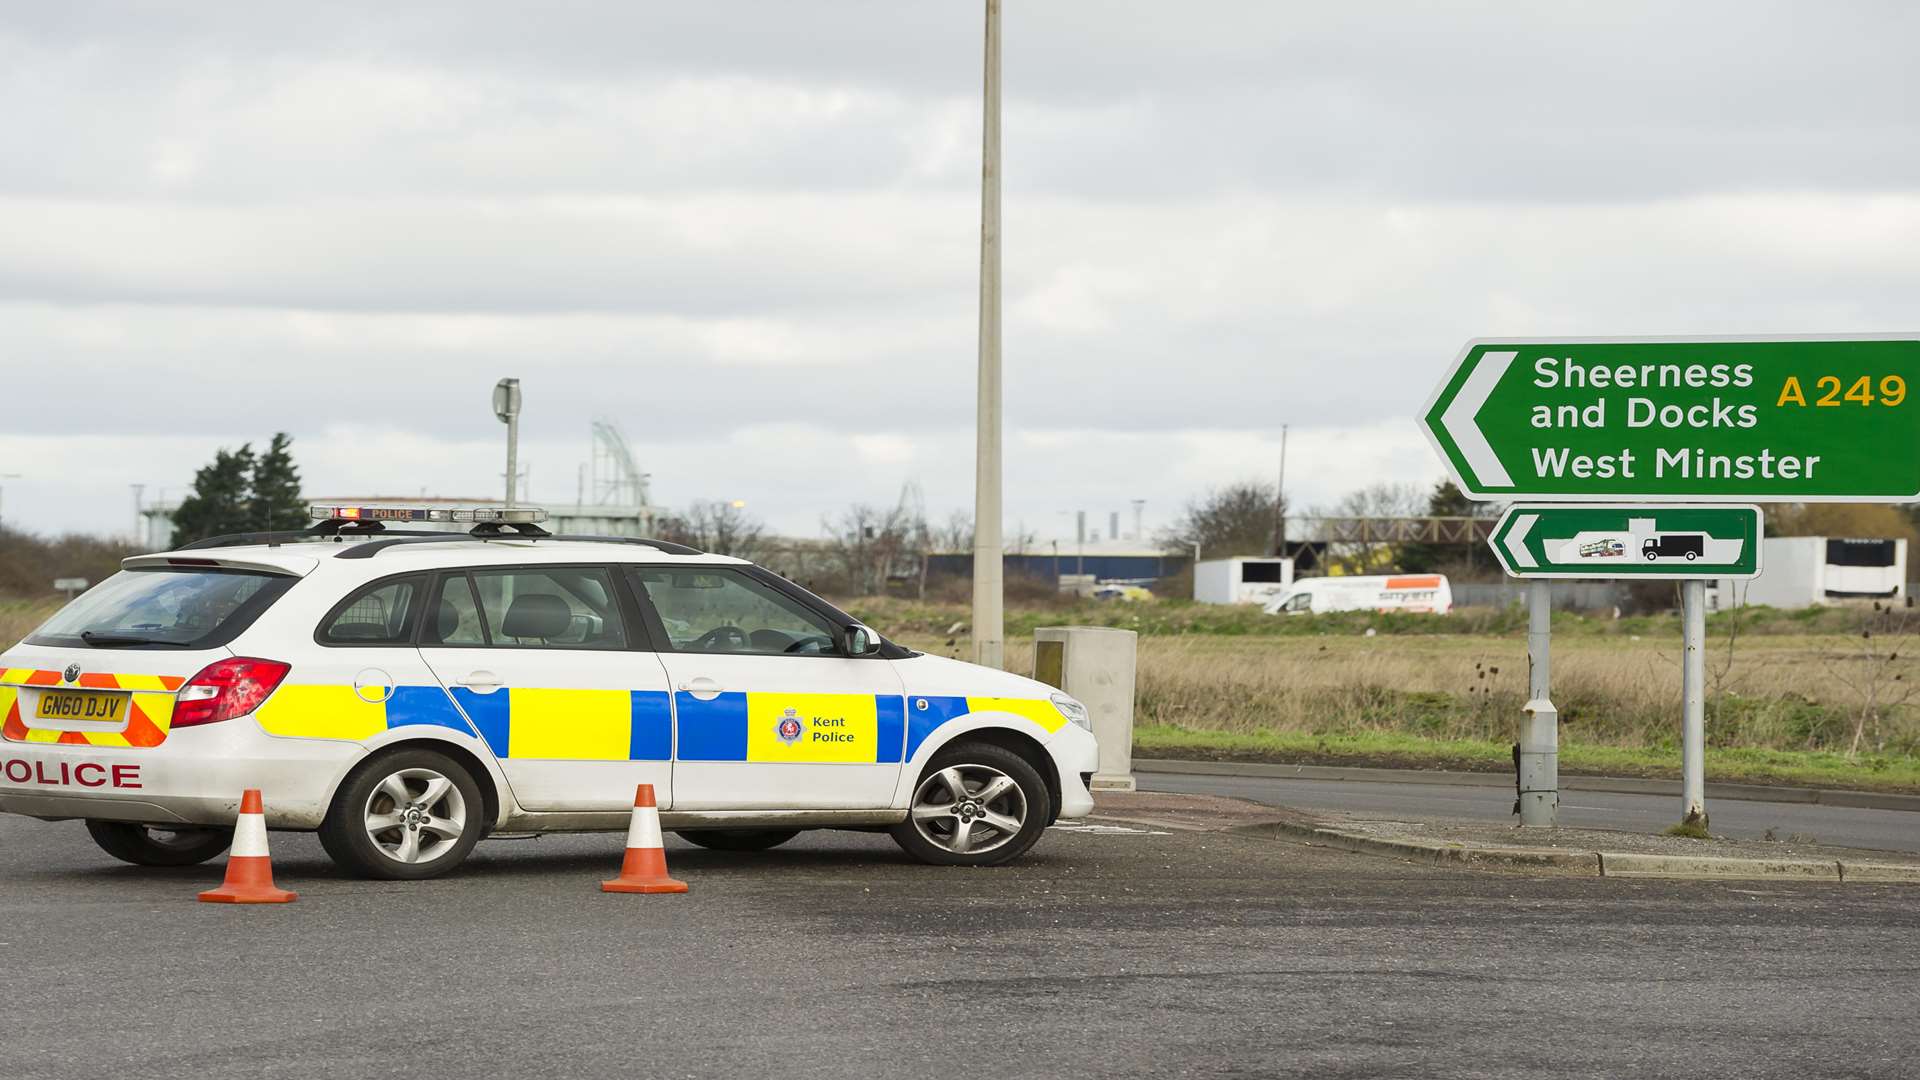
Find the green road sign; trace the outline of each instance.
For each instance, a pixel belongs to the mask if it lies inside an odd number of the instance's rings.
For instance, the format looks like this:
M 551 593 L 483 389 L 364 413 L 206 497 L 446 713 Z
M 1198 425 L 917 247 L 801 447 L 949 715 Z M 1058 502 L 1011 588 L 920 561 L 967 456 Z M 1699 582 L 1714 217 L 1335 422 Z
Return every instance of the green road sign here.
M 1635 578 L 1660 579 L 1709 578 L 1750 578 L 1759 574 L 1762 516 L 1759 507 L 1721 504 L 1699 505 L 1600 504 L 1517 504 L 1507 509 L 1488 540 L 1493 552 L 1509 575 L 1520 577 Z
M 1422 426 L 1466 495 L 1483 500 L 1522 498 L 1741 501 L 1909 501 L 1920 493 L 1920 334 L 1759 339 L 1736 338 L 1476 340 L 1467 344 L 1423 413 Z

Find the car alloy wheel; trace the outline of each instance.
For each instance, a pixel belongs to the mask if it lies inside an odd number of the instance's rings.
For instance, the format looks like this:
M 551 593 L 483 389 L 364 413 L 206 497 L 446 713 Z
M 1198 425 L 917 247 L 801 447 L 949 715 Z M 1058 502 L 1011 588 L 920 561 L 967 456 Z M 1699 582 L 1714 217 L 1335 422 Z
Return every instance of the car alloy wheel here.
M 412 767 L 396 770 L 373 787 L 363 811 L 364 828 L 375 849 L 396 862 L 408 864 L 428 863 L 447 853 L 466 831 L 468 806 L 458 786 L 451 779 L 430 768 Z
M 1005 845 L 1019 835 L 1028 817 L 1028 804 L 1019 784 L 1010 776 L 994 767 L 978 764 L 957 764 L 929 774 L 914 795 L 910 816 L 917 833 L 933 846 L 958 855 L 980 855 Z

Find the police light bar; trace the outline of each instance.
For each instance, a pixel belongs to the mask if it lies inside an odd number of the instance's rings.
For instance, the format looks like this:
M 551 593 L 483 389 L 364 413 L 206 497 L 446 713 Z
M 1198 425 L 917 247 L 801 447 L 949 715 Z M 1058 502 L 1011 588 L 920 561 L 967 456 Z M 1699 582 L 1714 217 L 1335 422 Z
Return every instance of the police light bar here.
M 547 520 L 548 514 L 544 509 L 531 507 L 488 507 L 454 508 L 395 506 L 349 506 L 313 504 L 308 507 L 309 516 L 316 521 L 337 520 L 352 521 L 480 523 L 539 523 Z

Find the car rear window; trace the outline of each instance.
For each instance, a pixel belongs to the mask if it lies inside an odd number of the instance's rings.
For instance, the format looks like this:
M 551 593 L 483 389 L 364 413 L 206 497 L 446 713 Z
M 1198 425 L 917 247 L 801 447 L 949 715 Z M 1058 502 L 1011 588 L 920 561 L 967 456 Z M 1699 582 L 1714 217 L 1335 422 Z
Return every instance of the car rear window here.
M 225 644 L 246 628 L 297 579 L 283 575 L 213 568 L 155 568 L 123 571 L 81 595 L 26 639 L 28 644 L 56 647 L 204 649 Z

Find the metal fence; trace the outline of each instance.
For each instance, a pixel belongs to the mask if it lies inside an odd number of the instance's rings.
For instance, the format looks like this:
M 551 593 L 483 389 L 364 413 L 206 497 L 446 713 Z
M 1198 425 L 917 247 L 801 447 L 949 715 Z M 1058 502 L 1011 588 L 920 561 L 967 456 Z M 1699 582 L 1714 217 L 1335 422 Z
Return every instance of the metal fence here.
M 1552 583 L 1552 606 L 1558 610 L 1603 610 L 1628 606 L 1624 587 L 1614 583 L 1579 581 L 1557 581 Z M 1453 602 L 1456 607 L 1489 607 L 1502 608 L 1526 603 L 1526 583 L 1468 584 L 1452 584 Z

